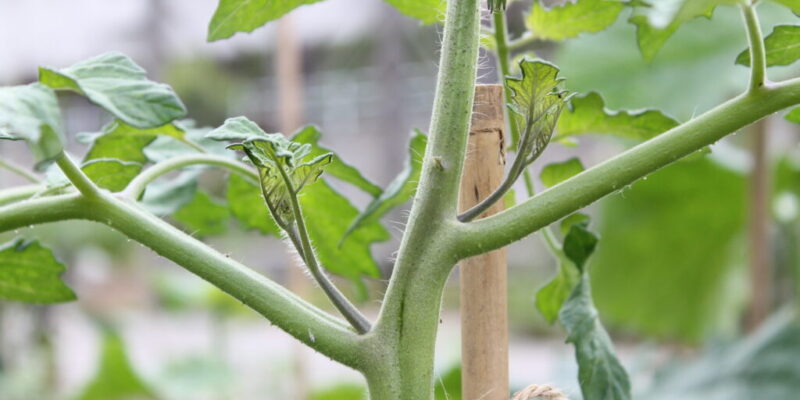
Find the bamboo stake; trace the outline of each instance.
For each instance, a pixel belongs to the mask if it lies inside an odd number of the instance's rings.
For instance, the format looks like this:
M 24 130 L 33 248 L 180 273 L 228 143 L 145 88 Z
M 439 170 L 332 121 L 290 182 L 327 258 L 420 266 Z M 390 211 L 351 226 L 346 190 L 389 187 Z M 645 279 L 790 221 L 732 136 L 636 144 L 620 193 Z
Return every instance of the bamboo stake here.
M 509 396 L 508 373 L 507 264 L 505 248 L 464 260 L 460 265 L 462 354 L 462 395 L 465 400 L 507 400 Z M 505 178 L 505 159 L 503 146 L 504 112 L 503 89 L 501 85 L 477 85 L 467 155 L 462 178 L 459 205 L 462 212 L 474 206 L 494 191 Z M 502 200 L 488 209 L 481 217 L 501 212 L 504 207 Z

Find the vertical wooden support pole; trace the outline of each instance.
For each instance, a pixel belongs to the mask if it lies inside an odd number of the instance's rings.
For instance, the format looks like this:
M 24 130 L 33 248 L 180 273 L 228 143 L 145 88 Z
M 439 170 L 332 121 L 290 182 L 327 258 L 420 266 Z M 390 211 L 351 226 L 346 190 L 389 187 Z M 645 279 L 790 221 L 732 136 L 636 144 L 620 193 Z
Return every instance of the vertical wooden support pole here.
M 501 249 L 464 260 L 460 264 L 460 287 L 462 354 L 462 395 L 465 400 L 505 400 L 509 399 L 508 369 L 507 267 L 506 249 Z M 505 173 L 504 139 L 503 135 L 504 125 L 503 89 L 501 85 L 477 85 L 467 155 L 462 178 L 459 203 L 459 208 L 462 212 L 477 204 L 495 190 L 502 183 Z M 504 209 L 503 201 L 499 201 L 481 216 L 496 214 Z
M 288 136 L 301 126 L 303 115 L 303 88 L 302 65 L 302 49 L 297 39 L 292 16 L 287 14 L 277 22 L 277 36 L 275 64 L 275 74 L 277 82 L 278 108 L 280 128 L 284 135 Z M 303 400 L 309 397 L 308 385 L 307 350 L 304 345 L 297 343 L 293 347 L 294 358 L 292 391 L 291 395 L 293 399 Z M 303 268 L 290 254 L 290 261 L 288 267 L 288 287 L 294 292 L 302 297 L 307 296 L 312 287 L 307 277 L 303 272 Z

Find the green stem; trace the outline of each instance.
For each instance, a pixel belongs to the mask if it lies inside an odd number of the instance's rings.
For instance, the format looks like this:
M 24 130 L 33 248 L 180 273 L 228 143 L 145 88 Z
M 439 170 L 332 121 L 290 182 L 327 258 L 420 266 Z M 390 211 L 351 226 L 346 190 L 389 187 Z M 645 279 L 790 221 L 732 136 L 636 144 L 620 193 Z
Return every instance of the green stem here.
M 130 182 L 124 192 L 125 196 L 132 199 L 139 199 L 144 192 L 147 185 L 158 178 L 174 170 L 193 165 L 201 165 L 199 164 L 211 165 L 227 169 L 258 182 L 258 176 L 256 172 L 245 164 L 240 162 L 219 156 L 204 154 L 192 154 L 173 158 L 166 161 L 160 162 L 145 170 Z
M 100 195 L 100 190 L 83 172 L 73 161 L 66 152 L 62 152 L 55 160 L 57 164 L 67 178 L 79 192 L 88 197 L 96 197 Z
M 35 195 L 46 187 L 39 185 L 24 185 L 26 186 L 21 186 L 9 188 L 4 190 L 0 191 L 0 206 L 8 204 L 22 200 L 27 199 Z
M 768 84 L 758 89 L 739 96 L 691 120 L 577 175 L 526 201 L 499 214 L 460 226 L 459 257 L 466 257 L 499 248 L 518 240 L 615 191 L 619 190 L 641 178 L 681 158 L 693 153 L 746 126 L 766 116 L 800 102 L 800 77 L 786 82 Z
M 471 117 L 478 56 L 480 4 L 479 0 L 452 0 L 447 2 L 447 10 L 442 43 L 441 57 L 429 137 L 416 198 L 412 207 L 382 309 L 373 331 L 383 352 L 367 377 L 371 393 L 375 399 L 424 400 L 432 398 L 435 340 L 439 323 L 441 301 L 444 285 L 456 261 L 453 250 L 452 235 L 457 213 L 457 203 Z
M 136 204 L 102 193 L 97 197 L 91 198 L 74 193 L 25 201 L 0 207 L 0 233 L 36 224 L 74 219 L 92 220 L 106 225 L 119 231 L 211 283 L 261 314 L 276 325 L 310 347 L 343 364 L 363 371 L 369 360 L 369 354 L 362 350 L 365 346 L 363 340 L 339 320 L 320 310 L 271 280 L 242 265 L 149 213 Z
M 522 48 L 535 42 L 537 39 L 535 36 L 529 33 L 527 33 L 515 40 L 511 41 L 508 45 L 509 50 L 514 51 L 522 49 Z
M 494 28 L 493 30 L 496 48 L 496 54 L 497 60 L 501 74 L 500 81 L 503 82 L 505 77 L 510 74 L 510 57 L 507 39 L 506 14 L 504 10 L 497 10 L 492 13 Z
M 5 169 L 27 180 L 32 183 L 36 183 L 40 182 L 40 178 L 33 173 L 22 167 L 8 160 L 4 160 L 0 159 L 0 169 Z
M 312 275 L 334 305 L 355 329 L 359 333 L 363 334 L 368 332 L 371 327 L 369 322 L 358 310 L 338 289 L 330 280 L 321 268 L 312 247 L 305 223 L 301 208 L 297 199 L 297 195 L 289 177 L 284 169 L 279 166 L 278 168 L 287 187 L 297 230 L 297 234 L 300 240 L 300 247 L 298 247 L 297 238 L 293 236 L 292 241 L 303 259 Z M 288 235 L 294 235 L 294 232 L 286 230 Z
M 764 85 L 766 80 L 766 55 L 763 38 L 754 4 L 741 4 L 742 13 L 745 23 L 749 43 L 751 66 L 751 71 L 750 90 L 756 90 Z
M 506 104 L 511 104 L 511 92 L 507 88 L 505 84 L 506 77 L 510 75 L 510 49 L 508 45 L 508 38 L 506 24 L 506 12 L 493 12 L 494 36 L 496 49 L 496 57 L 498 65 L 500 84 L 504 85 L 504 96 Z M 511 119 L 507 107 L 504 107 L 506 116 L 507 126 L 509 129 L 511 140 L 510 148 L 514 149 L 518 147 L 518 141 L 520 137 L 519 127 Z

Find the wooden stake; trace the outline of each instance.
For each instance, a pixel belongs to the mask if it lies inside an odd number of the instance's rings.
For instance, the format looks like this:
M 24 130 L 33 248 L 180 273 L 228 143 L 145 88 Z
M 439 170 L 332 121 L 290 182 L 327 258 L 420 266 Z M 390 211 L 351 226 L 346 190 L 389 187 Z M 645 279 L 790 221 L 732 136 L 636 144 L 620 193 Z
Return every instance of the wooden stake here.
M 509 399 L 508 367 L 507 267 L 506 250 L 501 249 L 489 253 L 463 260 L 460 267 L 462 354 L 462 395 L 465 400 L 505 400 Z M 468 148 L 461 184 L 459 208 L 462 212 L 477 204 L 495 190 L 503 180 L 505 173 L 504 139 L 503 135 L 504 125 L 503 89 L 501 85 L 477 85 Z M 504 206 L 501 200 L 488 209 L 482 216 L 494 214 L 503 210 Z

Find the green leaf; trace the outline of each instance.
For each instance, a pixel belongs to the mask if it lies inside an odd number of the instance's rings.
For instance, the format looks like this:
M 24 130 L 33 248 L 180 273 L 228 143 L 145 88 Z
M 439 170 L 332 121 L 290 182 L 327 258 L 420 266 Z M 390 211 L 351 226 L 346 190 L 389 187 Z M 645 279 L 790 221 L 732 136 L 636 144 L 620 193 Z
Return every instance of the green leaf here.
M 231 213 L 246 229 L 257 229 L 262 233 L 268 235 L 280 236 L 280 230 L 270 215 L 267 209 L 259 186 L 233 173 L 228 180 L 227 199 Z
M 414 18 L 420 21 L 424 24 L 430 24 L 442 21 L 444 18 L 446 2 L 443 0 L 383 0 L 405 15 Z
M 545 166 L 540 173 L 540 178 L 545 187 L 551 187 L 582 172 L 584 168 L 582 164 L 578 158 L 574 157 L 559 163 L 552 163 Z
M 392 181 L 386 189 L 378 197 L 368 204 L 364 211 L 359 214 L 352 222 L 339 242 L 344 242 L 347 237 L 363 225 L 377 221 L 383 216 L 394 208 L 407 202 L 415 194 L 421 171 L 422 161 L 427 141 L 427 137 L 420 130 L 414 130 L 408 146 L 408 155 L 403 169 Z
M 281 1 L 259 0 L 220 0 L 217 8 L 209 25 L 207 40 L 212 41 L 228 38 L 239 32 L 251 32 L 303 5 L 312 4 L 321 0 L 293 0 Z M 445 1 L 441 0 L 387 0 L 385 1 L 407 16 L 418 19 L 427 24 L 437 22 L 443 17 Z
M 799 16 L 800 16 L 800 0 L 771 0 L 774 2 L 782 5 L 792 10 L 793 13 Z
M 800 59 L 800 26 L 794 25 L 777 25 L 769 35 L 764 40 L 767 66 L 772 66 L 789 65 Z M 736 64 L 750 66 L 750 56 L 749 49 L 745 49 L 738 56 L 736 60 Z
M 227 224 L 230 214 L 227 206 L 214 201 L 206 192 L 197 190 L 195 194 L 194 198 L 174 213 L 173 218 L 184 226 L 194 235 L 202 237 L 224 233 L 227 229 Z
M 576 224 L 583 224 L 588 225 L 590 218 L 588 215 L 581 213 L 574 213 L 563 219 L 560 224 L 560 230 L 562 234 L 566 236 L 569 232 L 572 226 Z
M 511 92 L 511 98 L 509 106 L 511 112 L 511 122 L 518 125 L 521 138 L 512 138 L 512 149 L 517 149 L 517 157 L 525 157 L 524 165 L 529 165 L 537 158 L 549 143 L 561 112 L 568 97 L 565 91 L 560 90 L 560 85 L 563 79 L 557 77 L 559 71 L 557 67 L 545 61 L 522 59 L 519 65 L 522 74 L 521 78 L 510 77 L 506 79 L 506 86 Z
M 216 10 L 209 25 L 207 39 L 209 41 L 214 41 L 231 37 L 238 32 L 251 32 L 269 22 L 277 19 L 300 6 L 318 2 L 321 0 L 288 0 L 284 1 L 262 0 L 220 0 Z
M 561 114 L 555 139 L 562 140 L 570 137 L 589 133 L 611 135 L 627 139 L 642 141 L 656 136 L 678 125 L 677 121 L 656 110 L 643 110 L 634 112 L 622 111 L 613 112 L 606 109 L 602 98 L 597 92 L 592 92 L 585 95 L 572 97 L 570 101 L 571 107 Z
M 149 160 L 145 153 L 145 149 L 153 143 L 158 137 L 163 136 L 186 142 L 186 132 L 179 126 L 173 123 L 150 129 L 139 129 L 117 120 L 105 126 L 100 134 L 93 137 L 90 149 L 84 159 L 84 165 L 94 164 L 90 178 L 100 185 L 100 181 L 113 182 L 114 188 L 106 187 L 111 190 L 121 190 L 137 175 Z M 118 160 L 116 164 L 107 162 L 92 164 L 96 160 Z
M 52 252 L 35 241 L 28 242 L 21 239 L 17 239 L 0 246 L 0 298 L 30 303 L 54 303 L 76 300 L 74 292 L 64 284 L 60 277 L 67 268 L 53 256 Z
M 541 4 L 541 0 L 536 0 L 533 4 L 531 12 L 526 19 L 526 24 L 534 36 L 541 39 L 554 40 L 562 40 L 568 38 L 576 37 L 582 33 L 592 33 L 601 31 L 614 23 L 625 6 L 624 2 L 611 0 L 578 0 L 574 2 L 565 2 L 563 6 L 547 9 Z
M 112 192 L 118 192 L 124 190 L 130 181 L 134 179 L 140 172 L 143 164 L 136 162 L 105 158 L 96 158 L 88 161 L 83 164 L 81 168 L 84 173 L 96 184 L 100 187 L 107 189 Z
M 723 329 L 737 329 L 741 300 L 739 291 L 731 291 L 729 284 L 738 272 L 737 261 L 743 259 L 741 237 L 746 220 L 745 194 L 746 179 L 739 173 L 726 169 L 706 157 L 669 166 L 624 189 L 621 195 L 611 196 L 602 202 L 599 231 L 604 239 L 593 262 L 592 284 L 597 290 L 597 303 L 609 322 L 627 331 L 658 338 L 696 342 L 724 333 Z
M 584 399 L 611 400 L 626 400 L 631 398 L 629 378 L 624 368 L 616 357 L 611 339 L 599 320 L 598 312 L 593 303 L 588 275 L 585 271 L 580 280 L 565 303 L 559 315 L 559 319 L 567 332 L 567 341 L 575 346 L 576 358 L 579 368 L 578 379 Z
M 663 28 L 658 28 L 651 25 L 648 17 L 644 15 L 634 15 L 629 18 L 628 22 L 636 26 L 636 36 L 639 49 L 644 59 L 651 62 L 655 56 L 671 36 L 676 32 L 680 25 L 677 23 L 672 23 Z
M 387 241 L 390 237 L 389 232 L 377 221 L 371 221 L 362 225 L 359 229 L 351 233 L 347 239 L 340 244 L 337 239 L 343 237 L 351 223 L 359 214 L 358 209 L 353 206 L 348 199 L 344 197 L 331 188 L 323 179 L 306 188 L 305 192 L 300 198 L 300 202 L 312 242 L 320 261 L 325 268 L 334 273 L 354 280 L 363 275 L 374 277 L 380 277 L 379 268 L 371 253 L 371 245 L 376 242 Z
M 341 160 L 339 156 L 334 154 L 330 164 L 325 167 L 326 174 L 353 185 L 375 197 L 380 196 L 383 192 L 381 188 L 368 180 L 357 169 Z M 332 151 L 318 144 L 322 134 L 316 126 L 309 125 L 301 129 L 292 136 L 292 141 L 311 145 L 309 156 L 314 157 L 332 153 Z
M 637 10 L 628 21 L 637 27 L 637 41 L 641 52 L 644 58 L 650 62 L 666 42 L 678 29 L 683 23 L 698 17 L 711 18 L 717 6 L 722 5 L 736 5 L 740 0 L 691 0 L 659 1 L 647 0 L 635 5 Z
M 126 56 L 117 52 L 109 52 L 75 64 L 69 67 L 61 69 L 41 67 L 39 71 L 39 79 L 41 83 L 58 90 L 72 90 L 87 97 L 92 102 L 105 109 L 117 118 L 134 127 L 143 129 L 159 127 L 185 115 L 187 111 L 172 89 L 167 85 L 148 80 L 143 69 Z
M 46 162 L 52 160 L 62 152 L 64 143 L 61 121 L 61 117 L 55 93 L 50 89 L 40 84 L 35 83 L 29 85 L 0 88 L 0 139 L 17 140 L 25 140 L 30 148 L 38 164 L 37 168 L 42 169 L 46 167 Z
M 125 346 L 120 336 L 109 329 L 104 329 L 102 353 L 96 374 L 84 389 L 78 400 L 157 400 L 158 398 L 146 384 L 139 377 L 131 365 L 125 350 Z
M 575 266 L 581 272 L 585 272 L 585 263 L 594 251 L 598 241 L 598 237 L 587 229 L 587 223 L 577 223 L 570 226 L 570 229 L 564 239 L 563 250 L 565 255 Z
M 785 119 L 791 122 L 795 123 L 800 124 L 800 107 L 796 108 L 795 108 L 788 113 L 786 114 Z
M 552 324 L 557 320 L 560 311 L 564 303 L 580 279 L 580 275 L 572 262 L 564 257 L 559 257 L 558 264 L 558 273 L 553 279 L 539 290 L 536 295 L 535 304 L 537 308 L 548 323 Z

